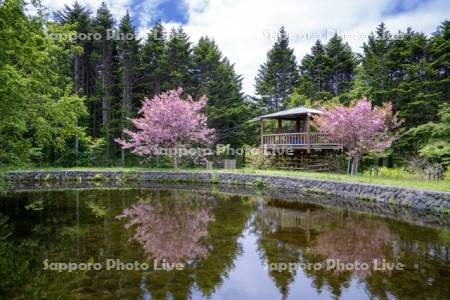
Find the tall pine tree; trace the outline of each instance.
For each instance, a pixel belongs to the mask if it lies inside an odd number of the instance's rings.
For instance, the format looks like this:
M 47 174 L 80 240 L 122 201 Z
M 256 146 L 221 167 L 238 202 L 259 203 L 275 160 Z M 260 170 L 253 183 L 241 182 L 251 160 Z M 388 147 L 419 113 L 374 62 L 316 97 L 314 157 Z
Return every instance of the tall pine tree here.
M 129 13 L 127 12 L 120 22 L 118 31 L 120 38 L 118 42 L 118 47 L 117 51 L 118 55 L 120 89 L 121 93 L 119 132 L 123 132 L 123 128 L 125 128 L 128 123 L 127 118 L 132 116 L 133 103 L 137 102 L 136 94 L 137 72 L 139 45 L 139 41 L 136 37 L 136 32 L 131 20 Z M 123 165 L 125 162 L 125 152 L 123 148 L 121 148 L 121 158 Z
M 375 104 L 380 105 L 385 101 L 389 100 L 386 94 L 389 89 L 389 71 L 390 64 L 388 60 L 388 52 L 392 43 L 392 36 L 383 23 L 381 23 L 376 30 L 376 34 L 371 34 L 369 37 L 368 42 L 363 44 L 363 50 L 362 71 L 368 83 L 369 88 L 368 92 L 371 99 Z
M 404 32 L 397 32 L 395 39 L 385 28 L 384 24 L 380 24 L 377 29 L 376 35 L 371 35 L 367 44 L 363 45 L 364 55 L 362 61 L 362 72 L 368 88 L 366 95 L 378 105 L 386 101 L 391 101 L 394 109 L 404 121 L 403 127 L 410 128 L 437 119 L 438 106 L 443 101 L 436 87 L 436 81 L 438 73 L 433 66 L 433 53 L 430 41 L 424 34 L 408 29 Z
M 93 29 L 92 20 L 90 16 L 91 12 L 86 7 L 79 4 L 76 0 L 72 6 L 72 7 L 65 5 L 64 9 L 55 12 L 54 16 L 56 21 L 62 25 L 69 25 L 73 26 L 77 37 L 74 44 L 78 47 L 74 47 L 72 53 L 71 70 L 69 74 L 73 80 L 73 90 L 81 96 L 86 96 L 89 101 L 95 90 L 95 69 L 92 63 L 91 58 L 93 47 L 93 43 L 92 39 L 78 39 L 79 34 L 87 34 L 92 33 Z M 89 131 L 93 136 L 95 133 L 96 122 L 95 118 L 91 118 L 85 124 L 81 124 L 89 127 Z M 95 104 L 91 102 L 88 105 L 89 115 L 91 116 L 95 115 L 96 109 Z
M 78 38 L 75 41 L 77 46 L 81 49 L 73 53 L 73 69 L 72 76 L 74 79 L 74 91 L 83 95 L 88 96 L 93 89 L 92 80 L 92 68 L 90 65 L 89 57 L 92 51 L 92 39 L 86 39 L 82 40 Z M 92 21 L 90 17 L 91 12 L 86 7 L 81 5 L 76 0 L 72 7 L 65 5 L 64 9 L 57 11 L 54 15 L 55 18 L 62 26 L 67 24 L 75 26 L 76 33 L 88 34 L 92 32 Z
M 246 138 L 246 133 L 249 129 L 245 122 L 249 119 L 250 111 L 248 105 L 245 101 L 241 90 L 242 88 L 241 77 L 236 74 L 234 70 L 234 66 L 223 56 L 215 42 L 207 37 L 202 37 L 193 49 L 194 83 L 195 96 L 205 95 L 209 98 L 205 111 L 208 118 L 209 126 L 216 129 L 217 143 L 239 146 L 249 141 Z
M 139 71 L 142 79 L 140 84 L 140 88 L 145 96 L 150 97 L 159 94 L 163 92 L 162 87 L 167 78 L 167 54 L 166 47 L 167 39 L 165 30 L 160 21 L 158 21 L 149 32 L 140 53 L 140 62 Z
M 306 55 L 302 60 L 300 67 L 301 73 L 300 82 L 296 92 L 313 101 L 323 102 L 336 97 L 343 102 L 348 102 L 346 94 L 352 87 L 352 81 L 355 75 L 356 61 L 355 57 L 349 45 L 343 42 L 342 38 L 335 34 L 328 42 L 325 46 L 318 40 L 311 49 L 311 54 Z
M 164 90 L 172 89 L 178 87 L 184 88 L 185 92 L 190 93 L 192 92 L 192 69 L 191 44 L 188 36 L 184 31 L 182 27 L 171 30 L 166 49 L 166 62 L 167 80 L 163 85 Z
M 256 78 L 256 92 L 260 99 L 260 107 L 265 111 L 270 111 L 282 109 L 287 106 L 287 99 L 297 84 L 299 79 L 298 68 L 293 50 L 289 46 L 289 39 L 284 27 L 281 27 L 277 41 L 267 55 L 267 61 L 262 65 L 261 65 Z
M 413 135 L 414 130 L 408 130 L 429 122 L 437 122 L 440 104 L 448 102 L 447 94 L 448 86 L 448 75 L 446 71 L 448 52 L 440 50 L 445 48 L 445 38 L 439 35 L 446 31 L 439 31 L 430 39 L 422 33 L 416 32 L 409 28 L 404 32 L 399 31 L 395 36 L 389 33 L 383 24 L 378 26 L 376 34 L 369 37 L 368 43 L 364 45 L 364 55 L 362 59 L 361 73 L 366 87 L 366 95 L 377 104 L 390 100 L 393 104 L 393 108 L 404 121 L 402 126 L 409 131 L 394 144 L 394 152 L 398 158 L 404 157 L 408 154 L 417 153 L 420 137 Z
M 331 63 L 327 54 L 325 46 L 321 42 L 320 40 L 317 40 L 311 50 L 311 54 L 308 54 L 302 59 L 300 67 L 301 75 L 299 83 L 299 88 L 296 90 L 299 94 L 304 95 L 308 98 L 314 100 L 330 99 L 332 96 L 330 92 L 329 86 L 331 70 Z
M 356 60 L 349 45 L 343 42 L 342 38 L 337 35 L 337 32 L 329 41 L 326 46 L 326 52 L 330 65 L 329 72 L 330 70 L 329 86 L 333 96 L 339 96 L 350 90 L 355 73 L 354 70 L 356 66 Z
M 438 26 L 437 31 L 433 35 L 431 39 L 431 48 L 433 60 L 432 61 L 432 65 L 436 73 L 436 89 L 440 94 L 441 102 L 446 103 L 450 103 L 450 35 L 450 21 L 446 19 L 442 24 Z

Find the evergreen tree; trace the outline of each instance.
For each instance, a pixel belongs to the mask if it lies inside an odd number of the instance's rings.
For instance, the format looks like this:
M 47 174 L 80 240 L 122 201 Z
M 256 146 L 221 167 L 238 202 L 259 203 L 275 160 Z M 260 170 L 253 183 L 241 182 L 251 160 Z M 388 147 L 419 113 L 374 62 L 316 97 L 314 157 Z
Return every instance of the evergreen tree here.
M 94 40 L 94 45 L 93 60 L 95 64 L 96 74 L 96 92 L 93 101 L 101 103 L 101 122 L 103 134 L 105 137 L 107 145 L 106 154 L 108 160 L 111 149 L 111 137 L 110 132 L 111 120 L 113 77 L 113 58 L 115 45 L 112 38 L 108 38 L 111 34 L 114 24 L 113 18 L 105 2 L 102 2 L 98 10 L 94 23 L 94 30 L 101 35 L 101 40 Z
M 166 68 L 167 64 L 167 55 L 166 46 L 167 40 L 165 30 L 160 21 L 158 21 L 149 32 L 140 53 L 140 59 L 141 63 L 139 70 L 142 75 L 142 78 L 140 86 L 145 96 L 150 97 L 159 94 L 163 92 L 162 87 L 163 83 L 167 80 L 167 72 Z
M 77 46 L 81 47 L 80 51 L 72 53 L 74 57 L 73 62 L 73 71 L 72 75 L 75 80 L 74 85 L 74 90 L 78 93 L 85 95 L 88 95 L 92 88 L 90 80 L 92 73 L 89 67 L 89 57 L 92 51 L 92 39 L 79 39 L 78 36 L 75 40 Z M 82 34 L 88 34 L 92 32 L 93 28 L 92 20 L 90 16 L 92 12 L 85 7 L 79 4 L 76 0 L 71 8 L 65 4 L 65 8 L 54 13 L 55 20 L 62 25 L 73 25 L 77 35 Z
M 388 51 L 390 48 L 392 41 L 392 36 L 383 23 L 381 23 L 377 28 L 376 35 L 372 34 L 369 37 L 368 43 L 364 43 L 363 48 L 364 56 L 362 62 L 362 70 L 365 76 L 368 80 L 369 89 L 368 91 L 370 98 L 375 104 L 380 105 L 384 102 L 390 100 L 385 94 L 388 89 L 389 81 L 388 72 L 389 66 L 389 62 L 387 61 Z
M 337 35 L 337 32 L 329 41 L 326 46 L 326 52 L 330 66 L 330 79 L 329 86 L 333 96 L 338 96 L 347 92 L 351 87 L 354 76 L 354 70 L 356 66 L 356 62 L 354 56 L 350 47 L 347 43 L 343 43 L 342 38 Z
M 342 102 L 348 102 L 346 94 L 352 87 L 352 82 L 355 75 L 356 61 L 355 57 L 349 45 L 343 42 L 342 38 L 335 34 L 328 42 L 325 46 L 318 40 L 311 49 L 311 54 L 306 55 L 302 60 L 300 68 L 301 72 L 301 76 L 299 85 L 296 91 L 300 94 L 317 103 L 328 101 L 334 97 L 338 97 Z
M 394 109 L 404 121 L 403 126 L 409 128 L 437 119 L 438 107 L 443 99 L 436 85 L 436 77 L 438 73 L 433 67 L 433 53 L 429 39 L 423 34 L 409 29 L 405 32 L 398 32 L 395 39 L 386 29 L 383 23 L 377 29 L 377 35 L 370 35 L 368 44 L 363 45 L 364 53 L 361 72 L 367 87 L 367 96 L 377 104 L 387 101 L 391 101 Z
M 436 73 L 436 88 L 440 95 L 442 103 L 450 103 L 450 76 L 449 78 L 450 70 L 450 21 L 446 19 L 440 26 L 438 26 L 437 30 L 433 35 L 431 39 L 431 49 L 433 58 L 432 65 Z
M 304 95 L 308 98 L 315 100 L 329 99 L 333 96 L 330 92 L 329 86 L 331 70 L 331 63 L 327 54 L 325 46 L 321 43 L 318 39 L 311 49 L 311 54 L 308 54 L 302 59 L 300 67 L 301 75 L 299 86 L 298 93 Z
M 394 38 L 386 29 L 382 23 L 377 29 L 376 35 L 370 35 L 368 44 L 364 45 L 364 55 L 362 59 L 361 75 L 366 87 L 366 95 L 376 103 L 380 103 L 384 101 L 391 101 L 394 109 L 403 121 L 403 128 L 407 130 L 430 122 L 436 122 L 438 118 L 439 106 L 443 103 L 448 102 L 448 73 L 446 69 L 447 62 L 445 57 L 449 55 L 444 51 L 440 50 L 440 46 L 445 49 L 445 39 L 441 35 L 445 30 L 438 31 L 431 39 L 408 28 L 405 32 L 398 32 Z M 413 154 L 417 152 L 421 143 L 411 138 L 411 134 L 405 134 L 394 145 L 394 152 L 399 159 L 407 154 Z
M 434 71 L 431 64 L 431 53 L 428 39 L 424 34 L 415 32 L 409 29 L 404 33 L 398 33 L 402 37 L 396 39 L 392 42 L 388 57 L 390 62 L 389 74 L 390 84 L 390 88 L 387 93 L 399 115 L 404 121 L 404 126 L 408 128 L 413 127 L 431 121 L 437 121 L 438 107 L 440 103 L 440 98 L 438 93 L 435 89 Z
M 172 29 L 167 43 L 166 54 L 166 64 L 167 80 L 163 85 L 163 89 L 167 90 L 179 87 L 182 87 L 187 94 L 192 94 L 192 69 L 191 44 L 188 35 L 183 30 L 181 26 L 177 29 Z
M 297 85 L 299 77 L 296 59 L 293 53 L 293 49 L 289 48 L 289 39 L 284 27 L 281 27 L 277 41 L 267 55 L 267 62 L 261 65 L 256 78 L 256 82 L 255 86 L 257 95 L 261 98 L 260 103 L 260 107 L 264 110 L 269 111 L 282 109 L 288 106 L 286 102 L 288 97 L 292 92 L 295 86 Z
M 136 95 L 137 69 L 139 45 L 139 40 L 136 39 L 136 34 L 134 26 L 132 24 L 128 11 L 121 21 L 118 30 L 120 38 L 118 42 L 118 54 L 121 97 L 120 114 L 120 119 L 119 130 L 121 133 L 128 123 L 127 118 L 132 116 L 133 103 L 137 101 Z M 125 163 L 125 151 L 121 148 L 121 155 L 122 163 Z
M 73 87 L 74 91 L 80 95 L 85 96 L 90 99 L 95 90 L 95 69 L 92 63 L 91 58 L 93 47 L 92 39 L 80 39 L 78 38 L 74 40 L 77 47 L 73 47 L 72 56 L 72 67 L 68 73 L 72 78 L 74 82 Z M 72 6 L 72 7 L 65 5 L 64 9 L 57 11 L 54 15 L 56 21 L 62 25 L 72 25 L 78 37 L 81 34 L 87 34 L 92 33 L 93 29 L 92 20 L 90 16 L 91 12 L 86 7 L 79 4 L 76 0 Z M 96 122 L 95 118 L 91 118 L 89 123 L 89 121 L 82 125 L 88 125 L 91 134 L 95 133 Z M 90 102 L 88 106 L 90 116 L 95 115 L 96 107 Z
M 216 128 L 217 143 L 239 146 L 247 142 L 246 137 L 246 133 L 249 129 L 245 122 L 250 118 L 250 111 L 248 105 L 244 100 L 242 92 L 242 79 L 234 72 L 234 67 L 227 59 L 222 57 L 222 54 L 214 41 L 206 37 L 202 37 L 193 50 L 194 82 L 194 89 L 196 97 L 203 95 L 208 96 L 208 102 L 205 110 L 209 123 L 209 127 Z

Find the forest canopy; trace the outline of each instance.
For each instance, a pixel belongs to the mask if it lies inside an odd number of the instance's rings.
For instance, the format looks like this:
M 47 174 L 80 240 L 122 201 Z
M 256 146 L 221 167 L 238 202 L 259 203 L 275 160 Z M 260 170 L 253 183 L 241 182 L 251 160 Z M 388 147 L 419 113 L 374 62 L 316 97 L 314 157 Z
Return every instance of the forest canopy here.
M 31 6 L 20 0 L 8 0 L 0 4 L 0 118 L 0 165 L 32 164 L 66 166 L 119 165 L 138 165 L 143 159 L 123 150 L 114 140 L 122 138 L 123 130 L 131 127 L 130 118 L 136 118 L 145 97 L 151 98 L 166 91 L 180 87 L 195 100 L 205 95 L 208 99 L 204 112 L 208 120 L 208 127 L 215 130 L 214 143 L 235 146 L 258 145 L 256 125 L 247 121 L 260 114 L 301 105 L 319 108 L 324 106 L 349 105 L 353 100 L 365 97 L 375 105 L 391 102 L 393 110 L 401 121 L 400 135 L 387 152 L 391 164 L 402 164 L 405 157 L 420 156 L 428 160 L 446 165 L 450 162 L 448 106 L 450 102 L 449 66 L 450 62 L 450 22 L 446 20 L 436 26 L 436 31 L 428 36 L 411 28 L 392 34 L 382 22 L 363 45 L 362 53 L 356 53 L 337 33 L 327 41 L 317 40 L 307 54 L 301 58 L 294 57 L 294 49 L 290 46 L 286 28 L 281 27 L 279 37 L 267 54 L 267 60 L 261 64 L 255 83 L 256 96 L 245 95 L 242 90 L 242 76 L 236 73 L 233 63 L 226 58 L 212 37 L 205 36 L 193 42 L 183 28 L 167 28 L 158 20 L 142 39 L 138 37 L 132 18 L 127 12 L 121 20 L 114 19 L 107 5 L 103 2 L 94 13 L 77 2 L 49 15 L 41 6 L 34 7 L 35 13 L 31 14 L 27 9 Z M 106 38 L 113 31 L 116 38 Z M 92 38 L 79 38 L 84 35 Z

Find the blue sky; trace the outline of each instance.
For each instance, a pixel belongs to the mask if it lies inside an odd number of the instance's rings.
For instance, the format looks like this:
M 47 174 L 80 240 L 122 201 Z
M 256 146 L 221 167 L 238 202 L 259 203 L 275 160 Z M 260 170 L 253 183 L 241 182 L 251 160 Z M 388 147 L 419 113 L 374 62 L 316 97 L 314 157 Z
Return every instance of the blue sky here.
M 194 44 L 202 35 L 214 38 L 222 51 L 235 65 L 236 71 L 243 76 L 243 87 L 246 94 L 254 95 L 254 81 L 259 65 L 265 61 L 267 52 L 273 44 L 280 26 L 284 25 L 290 38 L 290 42 L 298 61 L 309 52 L 317 37 L 324 42 L 336 32 L 342 36 L 355 52 L 361 52 L 361 47 L 370 33 L 374 31 L 377 25 L 384 22 L 389 30 L 395 33 L 408 27 L 430 35 L 442 21 L 450 18 L 450 0 L 444 0 L 313 0 L 113 0 L 105 0 L 114 16 L 118 21 L 128 9 L 142 38 L 154 22 L 160 19 L 168 29 L 182 25 Z M 51 10 L 61 9 L 65 4 L 71 5 L 73 0 L 43 0 L 43 4 Z M 95 13 L 102 0 L 77 0 Z
M 186 24 L 188 20 L 187 10 L 186 3 L 182 0 L 164 0 L 160 1 L 157 1 L 153 8 L 154 14 L 149 19 L 141 18 L 134 18 L 135 26 L 140 27 L 146 27 L 150 26 L 154 23 L 156 19 L 160 19 L 162 22 L 166 23 L 170 22 L 182 24 Z M 131 14 L 137 15 L 142 7 L 146 5 L 146 1 L 134 0 L 131 4 L 129 9 Z
M 427 3 L 427 0 L 397 0 L 390 3 L 389 3 L 383 13 L 384 16 L 393 16 L 406 13 L 410 11 L 414 11 L 422 5 Z

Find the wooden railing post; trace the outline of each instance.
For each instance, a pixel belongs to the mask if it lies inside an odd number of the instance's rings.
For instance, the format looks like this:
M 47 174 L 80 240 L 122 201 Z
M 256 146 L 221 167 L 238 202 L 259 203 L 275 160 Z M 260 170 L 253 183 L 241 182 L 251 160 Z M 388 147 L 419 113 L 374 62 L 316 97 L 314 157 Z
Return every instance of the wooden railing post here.
M 338 140 L 330 138 L 327 134 L 315 132 L 293 133 L 287 133 L 265 134 L 262 127 L 261 134 L 261 147 L 264 147 L 264 145 L 275 146 L 286 146 L 290 145 L 310 151 L 312 147 L 317 148 L 325 147 L 330 146 L 336 149 L 342 149 L 342 143 Z
M 261 148 L 265 147 L 264 146 L 264 123 L 263 119 L 260 120 L 261 136 Z
M 306 133 L 307 131 L 306 139 L 307 149 L 307 153 L 310 153 L 310 115 L 308 112 L 306 120 Z

